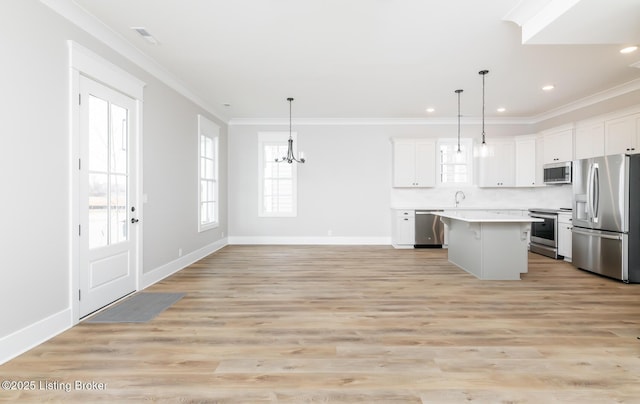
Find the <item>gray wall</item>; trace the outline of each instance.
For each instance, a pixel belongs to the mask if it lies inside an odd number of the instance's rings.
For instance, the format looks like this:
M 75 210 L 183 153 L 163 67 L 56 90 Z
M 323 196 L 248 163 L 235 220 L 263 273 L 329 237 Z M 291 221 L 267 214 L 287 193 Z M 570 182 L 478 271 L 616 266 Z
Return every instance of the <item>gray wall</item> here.
M 66 41 L 70 39 L 93 51 L 147 83 L 144 90 L 143 123 L 143 192 L 149 196 L 142 216 L 144 272 L 148 273 L 175 259 L 179 247 L 186 254 L 214 243 L 227 231 L 226 151 L 227 126 L 216 118 L 88 35 L 36 0 L 2 0 L 0 4 L 0 24 L 3 61 L 0 65 L 3 92 L 0 96 L 0 120 L 2 124 L 0 158 L 2 228 L 0 232 L 2 243 L 2 257 L 0 273 L 0 339 L 69 308 L 70 303 L 71 231 L 70 226 L 71 158 L 70 154 L 68 74 L 68 54 Z M 221 125 L 221 226 L 216 230 L 197 233 L 197 114 L 202 114 Z
M 390 209 L 396 190 L 391 189 L 391 137 L 441 137 L 456 138 L 458 128 L 454 125 L 356 125 L 306 124 L 296 125 L 295 120 L 293 126 L 298 138 L 297 149 L 305 152 L 306 163 L 298 166 L 298 216 L 291 218 L 270 218 L 258 217 L 258 200 L 257 133 L 261 131 L 288 131 L 288 126 L 262 125 L 230 125 L 229 156 L 238 156 L 229 160 L 229 231 L 231 243 L 242 237 L 327 237 L 330 229 L 333 237 L 378 238 L 389 238 L 391 234 L 390 221 Z M 487 136 L 494 137 L 529 134 L 532 128 L 528 125 L 502 125 L 486 127 Z M 461 131 L 461 137 L 477 138 L 481 132 L 479 125 L 464 125 Z M 427 200 L 429 193 L 438 191 L 423 190 Z
M 144 272 L 147 273 L 170 261 L 178 258 L 178 249 L 182 249 L 184 255 L 222 238 L 227 232 L 227 179 L 227 129 L 226 125 L 212 117 L 172 90 L 154 80 L 154 85 L 145 86 L 144 127 L 144 192 L 148 201 L 144 205 Z M 219 212 L 222 226 L 198 234 L 198 126 L 197 113 L 203 114 L 221 126 L 220 146 L 220 190 L 221 204 Z

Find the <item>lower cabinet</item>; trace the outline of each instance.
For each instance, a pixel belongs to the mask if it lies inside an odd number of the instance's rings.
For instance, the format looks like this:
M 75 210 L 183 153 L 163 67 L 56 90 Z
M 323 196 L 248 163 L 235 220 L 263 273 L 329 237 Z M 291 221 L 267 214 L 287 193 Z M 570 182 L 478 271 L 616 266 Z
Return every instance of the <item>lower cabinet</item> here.
M 558 238 L 558 255 L 564 256 L 565 260 L 571 261 L 572 253 L 572 218 L 571 214 L 565 213 L 559 213 L 558 216 L 558 232 L 557 230 Z
M 415 243 L 415 210 L 393 210 L 392 217 L 392 245 L 396 248 L 413 248 Z

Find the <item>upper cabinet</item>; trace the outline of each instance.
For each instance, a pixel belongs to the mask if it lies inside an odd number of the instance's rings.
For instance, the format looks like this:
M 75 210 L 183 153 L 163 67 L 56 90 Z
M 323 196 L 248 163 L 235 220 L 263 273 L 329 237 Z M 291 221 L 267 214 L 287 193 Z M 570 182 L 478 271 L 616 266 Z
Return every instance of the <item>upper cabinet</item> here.
M 536 154 L 537 142 L 535 136 L 519 136 L 515 138 L 515 185 L 518 187 L 529 187 L 538 185 L 536 176 L 537 170 L 537 152 Z
M 571 161 L 573 160 L 573 129 L 567 129 L 553 132 L 548 132 L 543 135 L 543 164 Z
M 478 186 L 483 187 L 512 187 L 516 185 L 515 180 L 515 160 L 515 144 L 513 139 L 503 140 L 494 140 L 487 144 L 488 151 L 486 155 L 478 158 L 479 167 Z
M 605 155 L 605 124 L 602 122 L 595 122 L 588 124 L 582 124 L 576 127 L 575 146 L 575 159 L 582 159 L 601 156 Z
M 614 154 L 624 153 L 631 154 L 640 153 L 640 113 L 605 121 L 604 124 L 604 155 Z
M 436 184 L 436 166 L 435 162 L 436 152 L 436 141 L 428 139 L 406 139 L 396 138 L 392 139 L 393 149 L 393 187 L 434 187 Z

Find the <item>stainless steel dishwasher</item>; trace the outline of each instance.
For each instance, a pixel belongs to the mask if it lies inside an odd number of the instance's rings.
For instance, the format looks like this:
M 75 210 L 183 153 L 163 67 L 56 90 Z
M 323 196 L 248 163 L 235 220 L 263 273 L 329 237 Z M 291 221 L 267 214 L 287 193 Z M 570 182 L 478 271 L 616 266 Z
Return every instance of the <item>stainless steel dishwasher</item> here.
M 442 248 L 444 241 L 444 225 L 441 221 L 438 212 L 442 212 L 442 210 L 415 210 L 415 248 Z

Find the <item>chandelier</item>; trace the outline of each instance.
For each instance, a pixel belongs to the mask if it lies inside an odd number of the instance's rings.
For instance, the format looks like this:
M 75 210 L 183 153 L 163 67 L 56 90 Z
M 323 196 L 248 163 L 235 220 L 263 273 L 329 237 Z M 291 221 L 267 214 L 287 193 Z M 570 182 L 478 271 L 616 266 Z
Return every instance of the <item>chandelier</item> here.
M 288 148 L 287 155 L 281 158 L 275 158 L 275 162 L 286 162 L 290 164 L 294 161 L 301 163 L 305 163 L 304 157 L 302 157 L 302 153 L 300 153 L 300 158 L 298 159 L 294 156 L 293 149 L 292 129 L 291 118 L 291 106 L 294 99 L 290 97 L 286 99 L 288 100 L 290 105 L 289 124 L 289 131 Z

